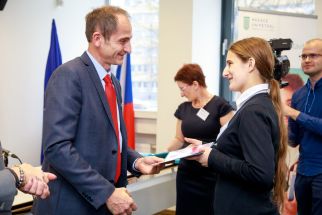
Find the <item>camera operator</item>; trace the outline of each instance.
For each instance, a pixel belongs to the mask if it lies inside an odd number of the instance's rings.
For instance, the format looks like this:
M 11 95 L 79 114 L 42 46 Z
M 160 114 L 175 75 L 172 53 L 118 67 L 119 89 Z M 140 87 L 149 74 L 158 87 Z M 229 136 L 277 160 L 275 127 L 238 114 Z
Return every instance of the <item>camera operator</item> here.
M 300 56 L 302 69 L 309 78 L 305 86 L 296 91 L 292 97 L 291 107 L 283 103 L 283 111 L 285 115 L 289 117 L 289 140 L 291 146 L 300 146 L 300 153 L 296 179 L 295 184 L 295 193 L 298 204 L 298 215 L 322 214 L 322 128 L 322 44 L 322 39 L 313 39 L 306 42 Z

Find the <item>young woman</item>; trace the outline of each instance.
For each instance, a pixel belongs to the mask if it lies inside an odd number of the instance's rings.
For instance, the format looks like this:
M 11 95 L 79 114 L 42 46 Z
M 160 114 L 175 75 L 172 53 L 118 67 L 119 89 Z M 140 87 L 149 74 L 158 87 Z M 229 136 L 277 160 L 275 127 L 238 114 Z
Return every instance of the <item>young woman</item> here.
M 237 111 L 226 128 L 217 139 L 217 146 L 211 149 L 206 149 L 202 155 L 194 158 L 202 164 L 218 174 L 215 190 L 215 205 L 214 214 L 224 215 L 231 214 L 247 215 L 264 214 L 278 214 L 283 202 L 283 195 L 285 190 L 287 169 L 285 161 L 287 142 L 287 135 L 282 114 L 279 84 L 273 77 L 274 59 L 270 45 L 264 39 L 252 37 L 238 41 L 231 45 L 226 60 L 226 67 L 222 75 L 229 80 L 229 86 L 230 90 L 242 93 L 237 100 Z M 200 141 L 186 138 L 186 141 L 200 145 Z

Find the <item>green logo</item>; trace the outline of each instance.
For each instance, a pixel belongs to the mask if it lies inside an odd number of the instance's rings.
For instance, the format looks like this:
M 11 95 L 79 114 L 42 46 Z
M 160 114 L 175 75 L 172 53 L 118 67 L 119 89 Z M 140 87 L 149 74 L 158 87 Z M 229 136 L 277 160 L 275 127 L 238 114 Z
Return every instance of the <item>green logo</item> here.
M 250 25 L 250 17 L 246 16 L 245 16 L 243 20 L 243 26 L 245 30 L 248 30 Z

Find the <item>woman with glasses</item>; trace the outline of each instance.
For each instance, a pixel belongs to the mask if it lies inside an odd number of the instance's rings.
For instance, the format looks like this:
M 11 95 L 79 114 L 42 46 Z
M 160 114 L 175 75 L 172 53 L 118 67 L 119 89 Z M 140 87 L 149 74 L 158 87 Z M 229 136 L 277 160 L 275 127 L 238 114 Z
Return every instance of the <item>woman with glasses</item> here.
M 181 103 L 174 114 L 177 119 L 176 135 L 168 147 L 168 151 L 176 150 L 187 146 L 189 144 L 184 141 L 184 137 L 198 138 L 206 142 L 210 142 L 215 141 L 222 125 L 226 124 L 233 115 L 233 108 L 223 99 L 210 93 L 207 89 L 205 81 L 205 77 L 201 68 L 198 64 L 186 64 L 181 67 L 175 75 L 174 79 L 178 86 L 182 97 L 186 97 L 188 101 Z M 177 191 L 176 214 L 181 215 L 212 214 L 214 201 L 213 196 L 216 179 L 216 174 L 201 166 L 198 162 L 184 159 L 182 159 L 179 164 L 177 175 Z

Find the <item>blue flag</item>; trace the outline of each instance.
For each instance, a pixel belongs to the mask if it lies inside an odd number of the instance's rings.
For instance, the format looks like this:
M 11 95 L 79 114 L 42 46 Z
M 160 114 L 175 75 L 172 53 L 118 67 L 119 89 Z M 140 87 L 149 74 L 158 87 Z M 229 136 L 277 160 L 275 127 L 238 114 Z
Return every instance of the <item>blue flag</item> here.
M 48 55 L 46 67 L 44 85 L 44 89 L 46 89 L 47 84 L 51 75 L 56 68 L 60 65 L 62 64 L 62 58 L 59 44 L 56 27 L 55 21 L 53 18 L 52 23 L 51 38 L 49 54 Z
M 44 86 L 44 90 L 46 90 L 47 84 L 52 74 L 57 67 L 62 64 L 62 58 L 59 44 L 56 27 L 55 21 L 53 18 L 52 23 L 51 36 L 50 47 L 48 55 L 45 73 Z M 41 149 L 41 164 L 43 161 L 44 156 L 42 150 L 42 146 Z

